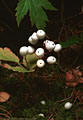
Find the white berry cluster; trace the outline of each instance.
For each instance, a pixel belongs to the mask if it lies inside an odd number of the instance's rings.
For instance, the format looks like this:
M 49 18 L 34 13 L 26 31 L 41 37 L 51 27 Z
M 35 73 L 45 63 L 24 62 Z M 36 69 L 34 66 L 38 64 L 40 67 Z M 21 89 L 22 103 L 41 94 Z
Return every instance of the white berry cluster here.
M 45 36 L 45 32 L 42 30 L 38 30 L 37 33 L 35 32 L 29 37 L 28 42 L 32 44 L 33 45 L 37 44 L 37 43 L 39 39 L 43 39 Z M 26 46 L 24 46 L 20 48 L 19 52 L 21 56 L 26 56 L 28 54 L 32 54 L 36 51 L 35 50 L 32 46 L 27 46 L 29 47 Z
M 59 44 L 55 44 L 53 41 L 49 40 L 45 40 L 43 43 L 44 47 L 45 45 L 45 48 L 46 49 L 42 48 L 37 48 L 36 50 L 31 46 L 26 47 L 26 46 L 21 47 L 19 51 L 21 56 L 26 56 L 27 54 L 31 54 L 35 53 L 38 57 L 39 58 L 37 62 L 37 67 L 41 68 L 45 66 L 45 61 L 43 59 L 44 55 L 45 57 L 45 49 L 47 50 L 48 50 L 48 52 L 54 51 L 55 52 L 59 52 L 62 48 L 63 47 Z M 37 44 L 39 40 L 44 39 L 46 37 L 46 33 L 42 30 L 38 30 L 38 31 L 33 33 L 28 39 L 28 42 L 32 45 L 36 45 Z M 48 64 L 52 64 L 56 63 L 56 58 L 53 56 L 49 56 L 46 61 L 47 61 Z
M 26 56 L 28 54 L 33 54 L 35 50 L 32 46 L 27 46 L 29 47 L 26 46 L 24 46 L 20 48 L 19 52 L 21 56 Z

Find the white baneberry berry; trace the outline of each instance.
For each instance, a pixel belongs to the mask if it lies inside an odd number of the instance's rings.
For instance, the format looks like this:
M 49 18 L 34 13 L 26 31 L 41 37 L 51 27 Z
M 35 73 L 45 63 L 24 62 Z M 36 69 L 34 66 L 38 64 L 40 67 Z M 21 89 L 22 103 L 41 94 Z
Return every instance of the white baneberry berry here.
M 53 56 L 49 56 L 47 59 L 47 63 L 52 64 L 56 63 L 56 58 Z
M 41 113 L 37 116 L 41 117 L 45 117 L 43 113 Z
M 28 40 L 28 42 L 32 44 L 33 45 L 35 45 L 37 43 L 33 41 L 32 36 L 30 36 Z
M 45 66 L 45 64 L 44 60 L 40 59 L 38 60 L 37 61 L 37 67 L 41 68 Z
M 55 47 L 55 43 L 53 41 L 47 40 L 45 42 L 44 40 L 45 47 L 47 50 L 52 51 Z
M 43 100 L 39 102 L 43 105 L 44 105 L 47 103 Z
M 28 52 L 28 47 L 24 46 L 20 48 L 19 52 L 21 56 L 26 56 Z
M 46 34 L 43 30 L 38 30 L 37 33 L 37 37 L 40 39 L 44 39 Z
M 54 52 L 59 52 L 62 48 L 61 44 L 56 44 L 54 50 Z
M 32 41 L 33 41 L 35 45 L 38 41 L 37 33 L 35 32 L 34 32 L 31 37 L 32 37 Z
M 35 50 L 32 46 L 28 46 L 27 50 L 28 48 L 27 52 L 30 54 L 33 54 Z
M 42 58 L 44 55 L 44 49 L 42 48 L 38 48 L 35 53 L 39 58 Z
M 68 102 L 66 103 L 65 103 L 64 107 L 66 108 L 64 109 L 68 109 L 67 110 L 71 108 L 72 107 L 72 103 Z

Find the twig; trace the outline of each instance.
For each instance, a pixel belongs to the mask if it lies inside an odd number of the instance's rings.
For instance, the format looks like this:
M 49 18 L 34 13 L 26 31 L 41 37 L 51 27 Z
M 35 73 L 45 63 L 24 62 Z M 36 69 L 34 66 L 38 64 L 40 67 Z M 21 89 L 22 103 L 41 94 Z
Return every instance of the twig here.
M 49 116 L 48 120 L 52 120 L 50 119 L 53 118 L 54 114 L 53 113 Z
M 57 63 L 56 63 L 60 70 L 64 73 L 66 73 L 66 69 L 65 71 L 60 65 L 58 61 Z
M 76 120 L 79 120 L 78 115 L 78 111 L 76 110 L 75 114 L 76 112 Z
M 26 58 L 26 56 L 24 56 L 24 60 L 25 60 L 27 66 L 27 70 L 29 70 L 29 64 Z
M 74 104 L 75 103 L 77 99 L 79 94 L 79 89 L 76 94 L 76 97 L 73 103 Z
M 50 39 L 50 38 L 47 34 L 46 37 L 49 41 Z
M 64 24 L 63 24 L 59 33 L 58 37 L 58 41 L 60 41 L 60 38 L 64 28 Z
M 60 11 L 61 15 L 60 18 L 61 16 L 61 22 L 64 23 L 64 0 L 61 0 L 61 13 Z
M 70 96 L 70 97 L 64 99 L 59 101 L 58 102 L 57 100 L 55 104 L 59 102 L 63 102 L 72 98 L 73 96 L 73 95 L 75 88 L 74 88 Z

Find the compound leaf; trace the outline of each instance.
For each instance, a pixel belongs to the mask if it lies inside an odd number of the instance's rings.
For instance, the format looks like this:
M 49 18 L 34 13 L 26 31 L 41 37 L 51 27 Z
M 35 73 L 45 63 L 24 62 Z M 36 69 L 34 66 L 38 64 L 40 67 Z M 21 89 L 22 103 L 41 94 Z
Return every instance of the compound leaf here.
M 13 62 L 19 63 L 19 59 L 9 48 L 5 47 L 6 48 L 0 48 L 0 60 Z
M 17 10 L 16 15 L 17 18 L 16 18 L 18 25 L 19 25 L 21 21 L 28 12 L 29 12 L 30 19 L 33 26 L 35 24 L 38 29 L 44 29 L 46 25 L 46 23 L 48 20 L 48 18 L 44 10 L 44 9 L 51 10 L 56 10 L 56 8 L 52 6 L 52 4 L 47 0 L 19 0 L 18 4 L 17 5 L 16 12 Z

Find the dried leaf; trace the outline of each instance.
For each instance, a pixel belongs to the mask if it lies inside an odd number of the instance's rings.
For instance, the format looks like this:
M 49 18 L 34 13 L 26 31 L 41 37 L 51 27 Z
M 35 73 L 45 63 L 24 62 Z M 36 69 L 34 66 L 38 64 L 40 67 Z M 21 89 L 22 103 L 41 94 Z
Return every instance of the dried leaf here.
M 0 92 L 0 102 L 2 103 L 7 101 L 10 97 L 10 95 L 6 92 Z
M 72 69 L 73 74 L 76 76 L 82 76 L 82 72 L 78 69 Z
M 66 78 L 66 86 L 74 87 L 78 85 L 79 83 L 83 83 L 83 77 L 81 77 L 83 74 L 79 69 L 80 68 L 76 69 L 72 69 L 71 71 L 67 72 L 66 73 L 65 80 Z
M 82 76 L 79 80 L 79 83 L 83 83 L 83 78 Z
M 70 87 L 74 87 L 78 85 L 78 83 L 76 82 L 66 82 L 66 86 Z
M 66 81 L 70 81 L 74 80 L 74 77 L 72 73 L 70 72 L 66 72 Z

